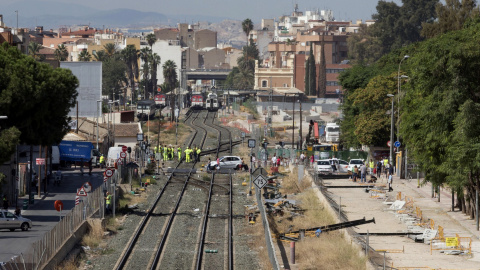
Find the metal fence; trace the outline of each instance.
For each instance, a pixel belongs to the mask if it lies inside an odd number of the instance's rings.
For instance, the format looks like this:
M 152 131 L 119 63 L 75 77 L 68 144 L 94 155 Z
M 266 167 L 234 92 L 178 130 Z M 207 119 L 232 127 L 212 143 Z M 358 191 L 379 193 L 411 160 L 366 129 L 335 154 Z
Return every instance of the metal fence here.
M 262 221 L 264 229 L 267 250 L 270 261 L 273 269 L 275 270 L 279 270 L 280 268 L 276 255 L 271 233 L 267 216 L 264 206 L 264 202 L 262 201 L 261 190 L 257 188 L 256 189 L 256 198 L 259 211 L 262 217 Z
M 50 231 L 44 234 L 43 238 L 33 243 L 24 253 L 17 255 L 0 267 L 1 270 L 6 269 L 10 270 L 23 269 L 27 270 L 32 269 L 32 270 L 41 269 L 52 259 L 66 242 L 86 220 L 88 218 L 93 216 L 104 217 L 105 209 L 105 204 L 103 187 L 100 187 L 89 193 L 87 197 L 64 216 L 61 219 Z

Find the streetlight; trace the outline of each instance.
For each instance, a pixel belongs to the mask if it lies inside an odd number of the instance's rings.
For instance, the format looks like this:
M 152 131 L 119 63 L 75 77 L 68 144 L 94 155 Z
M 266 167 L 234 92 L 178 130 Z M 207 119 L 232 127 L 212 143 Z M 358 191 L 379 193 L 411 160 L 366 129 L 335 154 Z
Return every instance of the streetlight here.
M 303 139 L 302 135 L 303 137 L 302 130 L 302 103 L 300 98 L 298 101 L 298 102 L 300 106 L 299 108 L 300 110 L 300 126 L 299 133 L 300 143 L 299 141 L 300 150 L 303 150 Z
M 394 131 L 394 95 L 392 94 L 387 94 L 387 97 L 391 97 L 392 98 L 391 111 L 391 125 L 390 144 L 390 153 L 389 162 L 393 167 L 393 147 L 394 141 L 393 143 Z
M 409 58 L 409 55 L 404 55 L 404 56 L 400 62 L 399 64 L 397 76 L 398 83 L 397 86 L 397 104 L 400 104 L 400 97 L 401 83 L 401 79 L 404 78 L 408 78 L 408 76 L 404 75 L 400 76 L 401 65 L 403 61 Z M 399 115 L 399 109 L 400 107 L 398 105 L 398 117 Z M 399 139 L 398 132 L 397 133 L 397 139 Z

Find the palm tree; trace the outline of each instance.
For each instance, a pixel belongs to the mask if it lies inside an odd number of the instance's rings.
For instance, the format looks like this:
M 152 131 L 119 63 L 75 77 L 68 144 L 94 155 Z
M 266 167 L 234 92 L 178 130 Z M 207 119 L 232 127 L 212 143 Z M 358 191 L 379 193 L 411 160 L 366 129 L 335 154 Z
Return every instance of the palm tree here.
M 172 92 L 169 94 L 173 94 L 173 91 L 177 85 L 178 81 L 177 80 L 177 73 L 176 71 L 177 67 L 174 61 L 170 60 L 167 60 L 162 67 L 163 69 L 163 73 L 165 80 L 165 84 L 166 92 Z M 171 117 L 170 121 L 173 122 L 174 118 L 173 116 L 174 114 L 174 104 L 171 104 Z
M 143 84 L 145 92 L 150 90 L 150 82 L 149 78 L 150 72 L 150 59 L 152 52 L 150 48 L 146 47 L 140 49 L 139 56 L 143 63 L 142 71 L 143 79 Z
M 132 102 L 135 95 L 134 96 L 135 88 L 135 78 L 139 79 L 137 78 L 139 77 L 138 58 L 138 51 L 135 47 L 134 45 L 130 44 L 124 49 L 121 52 L 123 59 L 127 66 L 127 75 L 131 89 L 132 93 Z M 126 90 L 125 88 L 125 93 L 124 97 L 126 97 Z
M 234 86 L 238 89 L 251 89 L 253 88 L 254 80 L 254 76 L 252 72 L 249 71 L 251 70 L 245 69 L 239 69 L 239 71 L 234 77 Z
M 97 51 L 93 53 L 93 55 L 96 61 L 100 61 L 100 62 L 104 61 L 108 58 L 106 53 L 105 50 L 99 50 L 101 51 Z
M 30 42 L 28 46 L 29 54 L 31 56 L 36 60 L 38 61 L 42 59 L 42 57 L 39 52 L 42 47 L 42 45 L 38 43 L 34 42 Z
M 57 48 L 54 52 L 55 58 L 56 60 L 61 61 L 66 61 L 68 58 L 68 54 L 69 54 L 67 49 L 66 48 L 64 44 L 59 44 Z
M 150 58 L 151 64 L 151 88 L 152 96 L 155 91 L 157 87 L 157 68 L 159 64 L 160 66 L 161 60 L 160 56 L 155 53 L 153 53 Z
M 82 50 L 78 56 L 78 61 L 89 61 L 91 60 L 91 56 L 87 50 Z
M 156 41 L 157 39 L 155 35 L 156 34 L 150 33 L 152 34 L 148 34 L 146 37 L 147 42 L 153 51 L 153 45 Z
M 254 26 L 252 21 L 248 18 L 242 22 L 242 27 L 243 31 L 246 35 L 247 39 L 247 44 L 248 46 L 249 39 L 249 35 L 251 31 L 252 31 Z
M 107 57 L 111 58 L 113 56 L 117 53 L 117 46 L 113 43 L 108 43 L 104 45 L 104 49 L 107 56 Z

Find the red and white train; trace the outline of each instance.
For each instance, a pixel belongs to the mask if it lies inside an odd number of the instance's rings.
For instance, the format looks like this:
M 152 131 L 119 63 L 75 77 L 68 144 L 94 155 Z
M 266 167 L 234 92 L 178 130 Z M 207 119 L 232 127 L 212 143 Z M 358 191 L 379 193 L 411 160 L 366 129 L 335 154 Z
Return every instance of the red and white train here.
M 204 98 L 202 94 L 203 93 L 199 93 L 193 92 L 191 98 L 191 107 L 194 108 L 203 108 L 204 106 Z
M 161 107 L 165 107 L 166 105 L 166 95 L 162 94 L 159 94 L 154 96 L 154 99 L 156 106 Z

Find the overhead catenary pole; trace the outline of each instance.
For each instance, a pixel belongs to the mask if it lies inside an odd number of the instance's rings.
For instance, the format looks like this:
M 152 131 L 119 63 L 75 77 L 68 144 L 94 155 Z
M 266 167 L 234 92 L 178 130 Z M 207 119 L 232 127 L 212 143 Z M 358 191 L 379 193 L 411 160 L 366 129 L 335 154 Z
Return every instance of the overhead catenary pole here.
M 394 95 L 390 94 L 387 95 L 387 96 L 392 98 L 391 105 L 391 125 L 390 144 L 390 151 L 389 162 L 392 167 L 393 165 L 393 148 L 394 126 Z
M 303 133 L 302 126 L 302 102 L 300 98 L 299 100 L 300 106 L 299 110 L 300 108 L 300 128 L 299 133 L 300 141 L 299 143 L 301 151 L 303 148 L 303 136 L 302 131 Z
M 295 146 L 294 139 L 295 123 L 294 119 L 295 117 L 295 94 L 293 97 L 293 108 L 292 125 L 293 125 L 292 130 L 292 149 L 294 149 L 294 144 Z

